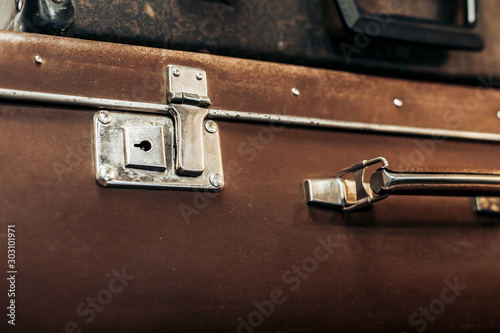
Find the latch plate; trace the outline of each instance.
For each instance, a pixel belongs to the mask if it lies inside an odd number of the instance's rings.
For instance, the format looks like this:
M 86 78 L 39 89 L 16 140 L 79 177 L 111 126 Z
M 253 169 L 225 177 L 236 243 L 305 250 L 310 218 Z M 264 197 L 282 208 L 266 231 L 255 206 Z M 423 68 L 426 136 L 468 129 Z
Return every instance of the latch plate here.
M 204 147 L 203 151 L 205 164 L 205 171 L 197 177 L 188 177 L 180 175 L 176 170 L 175 133 L 175 127 L 174 122 L 170 115 L 141 114 L 122 112 L 99 111 L 94 118 L 96 180 L 103 186 L 143 187 L 199 190 L 218 191 L 222 188 L 224 183 L 220 145 L 220 141 L 218 131 L 212 132 L 204 130 L 202 136 Z M 141 159 L 141 156 L 145 156 L 143 141 L 148 141 L 151 145 L 152 159 Z M 157 161 L 157 156 L 165 154 L 165 161 Z M 134 148 L 137 155 L 130 155 Z M 132 164 L 130 157 L 135 158 Z M 164 147 L 158 147 L 159 143 Z M 158 137 L 159 133 L 163 137 Z
M 167 97 L 168 103 L 197 105 L 195 106 L 206 107 L 210 106 L 211 102 L 208 96 L 207 80 L 205 71 L 201 69 L 183 66 L 173 65 L 169 65 L 167 69 Z

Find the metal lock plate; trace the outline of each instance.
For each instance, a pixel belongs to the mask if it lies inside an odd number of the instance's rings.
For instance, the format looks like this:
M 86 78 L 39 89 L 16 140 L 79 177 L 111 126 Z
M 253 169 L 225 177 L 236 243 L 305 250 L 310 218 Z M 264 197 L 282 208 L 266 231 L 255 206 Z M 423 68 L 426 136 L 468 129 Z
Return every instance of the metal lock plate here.
M 202 174 L 196 177 L 183 176 L 176 172 L 175 130 L 174 121 L 168 114 L 162 115 L 99 111 L 94 118 L 96 180 L 103 186 L 145 187 L 218 191 L 222 188 L 224 183 L 219 136 L 218 131 L 203 130 L 203 136 L 205 169 Z

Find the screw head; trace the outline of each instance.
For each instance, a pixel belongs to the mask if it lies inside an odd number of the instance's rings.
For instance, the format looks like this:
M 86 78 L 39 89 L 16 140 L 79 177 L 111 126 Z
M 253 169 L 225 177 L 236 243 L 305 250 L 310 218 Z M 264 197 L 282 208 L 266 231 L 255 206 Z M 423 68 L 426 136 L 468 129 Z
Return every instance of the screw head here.
M 296 88 L 293 88 L 292 90 L 292 94 L 295 96 L 299 96 L 300 95 L 300 91 Z
M 179 77 L 181 73 L 179 69 L 175 68 L 173 71 L 173 75 L 176 77 Z
M 217 173 L 212 173 L 209 178 L 211 184 L 215 187 L 219 188 L 223 186 L 224 185 L 224 181 L 223 176 Z
M 113 118 L 111 114 L 107 111 L 100 111 L 98 115 L 98 118 L 101 123 L 105 124 L 109 124 L 112 120 Z
M 205 129 L 210 133 L 216 133 L 218 129 L 218 127 L 216 123 L 212 120 L 209 120 L 205 122 Z
M 41 65 L 43 62 L 43 58 L 41 56 L 37 55 L 38 56 L 35 56 L 34 60 L 36 64 Z
M 403 106 L 403 101 L 397 98 L 395 100 L 394 98 L 394 102 L 393 100 L 395 106 L 399 108 Z
M 24 1 L 23 0 L 19 0 L 17 1 L 17 5 L 16 7 L 18 12 L 19 12 L 23 9 L 24 5 Z
M 197 73 L 196 76 L 197 81 L 198 80 L 202 80 L 203 78 L 203 74 L 201 73 Z
M 111 181 L 115 179 L 116 175 L 115 171 L 111 168 L 104 167 L 100 169 L 100 176 L 103 180 L 107 182 Z

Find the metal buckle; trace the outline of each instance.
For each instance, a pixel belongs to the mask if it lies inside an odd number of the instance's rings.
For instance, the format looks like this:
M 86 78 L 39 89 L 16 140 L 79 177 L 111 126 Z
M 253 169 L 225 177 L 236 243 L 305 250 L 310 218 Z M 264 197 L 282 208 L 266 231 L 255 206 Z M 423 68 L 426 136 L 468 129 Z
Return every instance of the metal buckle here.
M 323 179 L 310 179 L 306 181 L 306 191 L 308 203 L 315 204 L 330 205 L 340 208 L 345 212 L 356 210 L 373 204 L 388 197 L 388 194 L 380 195 L 375 194 L 371 189 L 369 183 L 364 182 L 364 174 L 367 167 L 379 163 L 383 163 L 381 168 L 385 168 L 389 165 L 386 159 L 382 157 L 372 159 L 363 161 L 352 165 L 342 170 L 338 173 L 337 178 Z M 343 177 L 350 173 L 354 173 L 354 180 L 344 179 Z

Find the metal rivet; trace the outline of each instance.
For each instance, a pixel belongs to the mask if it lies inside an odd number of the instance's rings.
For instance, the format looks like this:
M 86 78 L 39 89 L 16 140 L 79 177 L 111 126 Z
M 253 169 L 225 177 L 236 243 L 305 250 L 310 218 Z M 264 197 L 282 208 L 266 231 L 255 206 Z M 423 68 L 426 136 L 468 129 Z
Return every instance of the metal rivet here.
M 300 95 L 300 91 L 296 88 L 293 88 L 292 90 L 292 94 L 295 96 L 299 96 Z
M 179 77 L 181 73 L 179 69 L 175 69 L 173 70 L 173 74 L 175 77 Z
M 203 78 L 203 77 L 202 73 L 197 73 L 196 76 L 197 80 L 202 80 Z
M 211 184 L 215 187 L 219 188 L 223 186 L 224 185 L 224 181 L 222 175 L 221 175 L 217 173 L 214 173 L 210 175 L 209 179 Z
M 205 126 L 206 130 L 210 133 L 216 133 L 217 131 L 217 125 L 213 120 L 209 120 L 205 122 Z
M 106 181 L 111 181 L 115 179 L 116 175 L 115 171 L 111 168 L 101 168 L 100 173 L 101 178 Z
M 398 107 L 398 108 L 403 106 L 403 101 L 397 98 L 395 100 L 394 98 L 394 102 L 393 100 L 395 106 Z
M 37 55 L 34 59 L 36 64 L 40 64 L 39 65 L 43 63 L 43 61 L 42 57 L 41 57 Z
M 112 120 L 113 118 L 111 114 L 107 111 L 100 111 L 98 115 L 98 118 L 101 123 L 105 124 L 109 124 Z
M 22 0 L 18 0 L 17 3 L 17 11 L 19 12 L 23 9 L 24 3 L 24 1 Z
M 500 111 L 497 112 L 497 117 L 500 118 Z

